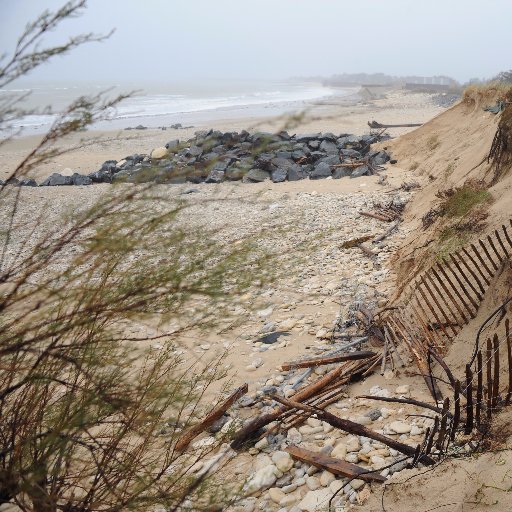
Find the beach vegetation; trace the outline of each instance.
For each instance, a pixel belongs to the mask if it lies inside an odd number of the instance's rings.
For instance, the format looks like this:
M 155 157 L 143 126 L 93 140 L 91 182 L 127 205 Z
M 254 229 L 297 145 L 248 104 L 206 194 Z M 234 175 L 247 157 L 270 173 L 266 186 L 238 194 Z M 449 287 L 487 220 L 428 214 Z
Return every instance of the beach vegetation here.
M 184 229 L 181 220 L 187 216 L 188 203 L 181 199 L 170 200 L 155 184 L 136 185 L 120 184 L 90 205 L 82 204 L 55 219 L 50 210 L 41 209 L 33 219 L 19 213 L 25 190 L 5 183 L 0 186 L 0 433 L 0 505 L 16 506 L 20 511 L 51 512 L 119 511 L 124 509 L 221 510 L 238 494 L 239 482 L 219 483 L 214 475 L 230 452 L 221 448 L 222 433 L 212 443 L 198 444 L 190 453 L 176 450 L 176 443 L 185 430 L 209 412 L 226 391 L 226 367 L 223 353 L 208 358 L 185 358 L 178 336 L 190 330 L 209 329 L 228 321 L 246 290 L 263 287 L 275 277 L 272 256 L 255 244 L 259 233 L 242 237 L 233 244 L 221 244 L 222 230 L 210 228 Z M 80 35 L 59 46 L 44 47 L 44 36 L 65 20 L 83 13 L 85 0 L 72 0 L 54 12 L 46 11 L 28 26 L 18 41 L 14 54 L 0 62 L 0 83 L 3 87 L 42 64 L 85 43 L 104 40 L 104 36 Z M 107 100 L 100 96 L 79 98 L 57 117 L 51 128 L 13 170 L 10 178 L 20 177 L 73 148 L 57 146 L 66 135 L 81 131 L 108 114 L 125 96 Z M 8 128 L 11 121 L 29 112 L 23 109 L 23 96 L 0 104 L 0 128 Z

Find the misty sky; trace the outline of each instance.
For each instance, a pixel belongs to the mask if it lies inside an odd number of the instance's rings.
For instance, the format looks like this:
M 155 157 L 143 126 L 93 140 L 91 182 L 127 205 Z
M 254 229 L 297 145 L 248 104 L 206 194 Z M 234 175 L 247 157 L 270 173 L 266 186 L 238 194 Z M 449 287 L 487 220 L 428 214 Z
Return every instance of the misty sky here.
M 52 44 L 72 34 L 90 31 L 105 33 L 115 27 L 115 33 L 108 42 L 90 44 L 50 63 L 31 75 L 34 80 L 96 80 L 104 82 L 183 81 L 218 78 L 239 79 L 269 78 L 278 79 L 294 76 L 328 75 L 345 72 L 382 72 L 395 75 L 449 75 L 463 82 L 473 77 L 491 77 L 501 70 L 512 68 L 511 48 L 512 44 L 512 0 L 166 0 L 89 0 L 88 8 L 81 18 L 68 21 L 47 40 Z M 53 9 L 63 4 L 63 0 L 0 0 L 0 53 L 8 51 L 25 24 L 45 8 Z

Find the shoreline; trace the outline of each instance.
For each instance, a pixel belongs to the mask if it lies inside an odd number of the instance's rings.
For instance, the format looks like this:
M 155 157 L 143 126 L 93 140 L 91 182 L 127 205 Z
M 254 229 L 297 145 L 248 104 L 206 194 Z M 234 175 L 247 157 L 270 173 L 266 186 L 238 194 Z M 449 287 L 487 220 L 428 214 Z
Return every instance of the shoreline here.
M 428 121 L 446 109 L 433 104 L 429 94 L 412 94 L 397 90 L 389 93 L 387 97 L 370 102 L 350 102 L 344 101 L 334 104 L 323 101 L 309 106 L 309 110 L 296 122 L 288 115 L 281 116 L 226 118 L 218 118 L 183 129 L 107 130 L 95 130 L 74 134 L 61 141 L 60 147 L 77 147 L 72 151 L 57 157 L 42 165 L 29 176 L 39 181 L 56 172 L 66 175 L 75 172 L 86 174 L 98 170 L 106 160 L 120 160 L 133 153 L 148 154 L 155 148 L 163 146 L 170 140 L 177 139 L 184 141 L 193 137 L 195 132 L 202 129 L 213 129 L 223 131 L 266 131 L 274 133 L 286 128 L 292 133 L 298 134 L 324 132 L 360 134 L 368 133 L 368 122 L 374 120 L 384 123 L 393 124 Z M 8 177 L 15 167 L 40 140 L 43 135 L 27 135 L 8 141 L 0 146 L 0 157 L 4 165 L 0 174 L 0 179 Z M 387 131 L 393 138 L 408 132 L 414 128 L 392 128 Z

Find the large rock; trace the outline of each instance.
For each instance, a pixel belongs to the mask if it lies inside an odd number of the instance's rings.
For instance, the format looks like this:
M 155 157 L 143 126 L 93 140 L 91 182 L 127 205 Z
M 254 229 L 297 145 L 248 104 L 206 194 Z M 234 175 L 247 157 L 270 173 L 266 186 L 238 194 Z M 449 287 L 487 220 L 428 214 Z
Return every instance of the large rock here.
M 63 176 L 58 173 L 54 173 L 42 182 L 40 186 L 64 186 L 73 185 L 73 180 L 71 176 Z
M 93 182 L 91 178 L 87 176 L 81 175 L 77 173 L 74 173 L 71 177 L 74 185 L 78 186 L 82 186 L 91 185 Z
M 327 487 L 322 489 L 307 492 L 303 499 L 297 505 L 300 510 L 310 512 L 317 512 L 329 509 L 328 508 L 328 503 L 333 494 Z
M 351 175 L 351 178 L 355 178 L 367 175 L 370 175 L 370 170 L 367 166 L 363 165 L 354 169 Z
M 91 173 L 87 176 L 95 183 L 112 183 L 113 175 L 109 172 L 100 170 L 93 173 Z
M 36 181 L 33 179 L 25 178 L 20 181 L 20 186 L 38 187 L 36 186 L 38 186 Z
M 226 171 L 214 168 L 213 168 L 208 175 L 206 179 L 206 183 L 213 183 L 217 184 L 222 182 L 224 180 L 225 172 Z
M 321 179 L 329 177 L 332 175 L 331 168 L 328 164 L 324 162 L 320 162 L 320 163 L 316 165 L 313 171 L 310 175 L 310 179 Z
M 254 168 L 249 171 L 246 175 L 244 180 L 251 182 L 262 182 L 266 180 L 270 179 L 270 173 L 264 170 Z
M 286 452 L 282 451 L 277 451 L 272 454 L 272 461 L 280 472 L 285 473 L 290 470 L 293 466 L 293 460 L 290 455 Z
M 151 159 L 156 160 L 162 159 L 168 156 L 168 149 L 165 147 L 154 148 L 150 155 Z
M 288 180 L 291 181 L 296 181 L 301 180 L 307 178 L 307 174 L 306 170 L 297 165 L 295 165 L 289 169 L 288 174 Z
M 344 177 L 348 177 L 352 175 L 353 169 L 349 167 L 336 167 L 334 171 L 332 177 L 333 175 L 333 179 L 339 179 Z
M 338 149 L 336 145 L 332 142 L 325 140 L 324 139 L 320 145 L 320 151 L 331 154 L 336 154 L 338 153 Z
M 275 183 L 283 182 L 287 180 L 288 174 L 288 169 L 284 168 L 280 167 L 282 168 L 278 168 L 271 171 L 271 180 Z
M 277 478 L 278 471 L 276 467 L 272 463 L 260 469 L 253 474 L 249 479 L 246 484 L 245 489 L 246 495 L 250 495 L 272 486 L 276 482 Z

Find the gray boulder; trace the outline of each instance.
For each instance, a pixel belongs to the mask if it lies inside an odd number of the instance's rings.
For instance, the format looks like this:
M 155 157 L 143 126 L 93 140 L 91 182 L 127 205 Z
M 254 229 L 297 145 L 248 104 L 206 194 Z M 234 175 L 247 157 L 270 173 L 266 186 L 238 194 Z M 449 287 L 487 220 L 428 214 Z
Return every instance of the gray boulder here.
M 102 170 L 91 173 L 87 176 L 95 183 L 112 183 L 113 177 L 113 176 L 110 172 L 106 171 L 100 171 Z M 115 175 L 120 174 L 119 172 Z M 124 172 L 126 171 L 122 171 L 120 172 Z
M 20 186 L 38 187 L 36 186 L 38 186 L 36 181 L 33 179 L 22 179 L 20 182 Z
M 215 166 L 214 166 L 208 175 L 205 181 L 207 183 L 213 183 L 217 184 L 222 182 L 224 180 L 225 172 L 225 171 L 220 169 L 216 169 Z
M 42 182 L 40 186 L 64 186 L 73 185 L 73 180 L 71 176 L 64 176 L 58 173 L 54 173 Z
M 311 141 L 317 139 L 315 140 L 321 139 L 322 135 L 321 133 L 318 133 L 314 134 L 305 134 L 301 136 L 297 136 L 296 139 L 297 142 L 304 142 L 308 143 Z
M 334 170 L 333 175 L 333 179 L 339 179 L 343 177 L 347 177 L 352 175 L 353 169 L 349 167 L 339 167 Z
M 244 180 L 244 181 L 253 182 L 262 182 L 267 180 L 270 179 L 270 173 L 266 171 L 261 169 L 253 168 L 245 175 Z
M 318 150 L 320 147 L 321 141 L 317 140 L 310 140 L 308 143 L 309 148 L 310 148 L 313 150 Z
M 338 165 L 341 163 L 339 156 L 337 154 L 333 154 L 319 160 L 318 163 L 323 162 L 324 162 L 331 166 Z
M 310 179 L 323 179 L 331 176 L 332 174 L 331 170 L 331 166 L 324 162 L 319 162 L 315 167 L 313 171 L 310 175 Z
M 296 181 L 301 180 L 307 178 L 307 174 L 306 170 L 297 165 L 294 165 L 293 167 L 289 169 L 288 174 L 288 180 L 291 181 Z
M 370 170 L 367 166 L 363 165 L 354 169 L 351 175 L 351 178 L 355 178 L 367 175 L 371 175 Z
M 338 149 L 335 143 L 325 140 L 320 144 L 320 151 L 322 151 L 329 154 L 338 154 Z
M 288 169 L 288 168 L 279 167 L 271 171 L 271 180 L 275 183 L 283 182 L 287 180 L 289 170 Z
M 88 176 L 81 175 L 77 173 L 75 173 L 71 176 L 73 183 L 73 185 L 78 186 L 83 186 L 90 185 L 93 183 L 92 179 Z

